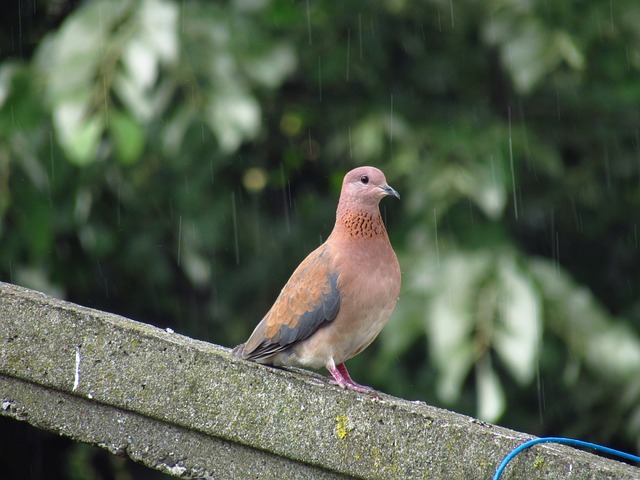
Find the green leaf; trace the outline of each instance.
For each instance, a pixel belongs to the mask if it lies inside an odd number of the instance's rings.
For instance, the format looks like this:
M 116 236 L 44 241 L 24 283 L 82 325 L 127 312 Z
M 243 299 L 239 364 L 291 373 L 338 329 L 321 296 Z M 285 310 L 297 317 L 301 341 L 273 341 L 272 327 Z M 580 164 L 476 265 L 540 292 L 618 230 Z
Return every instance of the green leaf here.
M 510 72 L 517 90 L 522 93 L 527 93 L 550 71 L 558 64 L 560 57 L 556 49 L 552 48 L 554 43 L 548 32 L 536 22 L 531 21 L 522 26 L 503 47 L 503 63 Z
M 174 111 L 172 116 L 166 119 L 166 122 L 163 128 L 163 133 L 160 138 L 163 151 L 168 155 L 174 156 L 179 152 L 182 145 L 183 139 L 191 122 L 192 122 L 194 115 L 193 109 L 187 106 L 181 106 L 180 108 Z
M 450 333 L 446 339 L 435 337 L 432 332 L 430 335 L 431 345 L 438 344 L 437 351 L 433 352 L 439 371 L 437 382 L 437 395 L 445 402 L 455 402 L 459 397 L 463 383 L 474 364 L 473 344 L 469 332 L 465 330 L 459 319 L 452 317 L 446 317 L 448 312 L 435 309 L 434 312 L 438 315 L 433 323 L 435 327 L 442 329 L 447 319 L 451 321 L 449 327 Z
M 536 368 L 538 355 L 542 332 L 542 323 L 540 301 L 539 296 L 527 274 L 518 267 L 512 256 L 507 254 L 502 256 L 498 264 L 498 274 L 500 283 L 501 297 L 498 304 L 498 317 L 493 337 L 493 346 L 506 367 L 520 384 L 524 385 L 532 381 Z
M 565 32 L 557 32 L 555 36 L 555 40 L 554 42 L 557 48 L 564 59 L 571 67 L 577 70 L 582 70 L 585 66 L 585 58 L 584 53 L 580 50 L 571 36 Z
M 153 49 L 158 61 L 169 64 L 173 63 L 177 60 L 179 48 L 178 32 L 179 8 L 176 3 L 164 0 L 144 0 L 138 13 L 141 25 L 140 33 L 140 37 L 147 47 Z
M 157 79 L 158 71 L 158 64 L 155 51 L 148 45 L 139 39 L 134 37 L 128 44 L 124 50 L 122 60 L 128 74 L 128 78 L 136 84 L 138 92 L 143 93 L 151 87 Z
M 94 116 L 78 128 L 73 138 L 67 143 L 63 145 L 70 160 L 79 165 L 85 165 L 90 163 L 95 160 L 101 135 L 104 129 L 104 123 L 100 117 Z
M 145 143 L 145 132 L 141 125 L 133 118 L 125 113 L 114 110 L 112 110 L 109 116 L 108 128 L 112 141 L 114 145 L 117 158 L 122 164 L 129 165 L 137 162 L 141 156 Z
M 36 195 L 21 195 L 20 201 L 22 201 L 17 232 L 23 238 L 28 249 L 28 255 L 34 262 L 38 262 L 47 257 L 52 247 L 53 238 L 52 229 L 52 218 L 54 211 L 52 207 L 44 196 Z
M 45 117 L 42 102 L 42 98 L 39 91 L 39 85 L 34 81 L 33 74 L 27 65 L 12 61 L 5 61 L 0 66 L 0 136 L 7 137 L 12 131 L 16 130 L 24 134 L 26 130 L 30 130 L 38 127 Z
M 95 159 L 102 134 L 104 130 L 104 122 L 101 116 L 95 115 L 91 116 L 87 116 L 84 111 L 84 105 L 72 102 L 59 104 L 54 111 L 54 123 L 56 135 L 60 144 L 69 158 L 69 160 L 77 165 L 86 165 L 90 163 Z
M 593 370 L 600 373 L 604 378 L 627 382 L 637 379 L 640 375 L 640 337 L 625 319 L 613 319 L 603 308 L 588 289 L 577 284 L 562 270 L 558 270 L 552 262 L 538 259 L 530 264 L 531 270 L 542 290 L 546 306 L 550 311 L 548 316 L 551 328 L 564 339 L 573 355 L 583 360 Z
M 353 130 L 352 139 L 352 143 L 353 153 L 356 158 L 360 158 L 366 160 L 380 156 L 385 145 L 383 118 L 379 115 L 369 115 L 362 120 Z
M 206 121 L 218 140 L 222 152 L 230 153 L 236 150 L 245 139 L 253 138 L 258 132 L 260 124 L 260 107 L 256 100 L 248 92 L 230 88 L 228 92 L 221 92 L 213 96 L 208 103 Z
M 439 397 L 448 402 L 453 402 L 458 398 L 463 382 L 472 368 L 475 360 L 474 339 L 472 333 L 475 326 L 473 313 L 475 309 L 474 301 L 477 284 L 485 274 L 488 264 L 486 256 L 457 254 L 449 256 L 443 263 L 439 272 L 439 285 L 427 312 L 428 330 L 431 354 L 439 372 L 437 390 Z
M 131 5 L 131 0 L 101 0 L 84 4 L 65 20 L 59 30 L 49 37 L 38 49 L 35 56 L 37 66 L 46 76 L 47 93 L 51 102 L 57 103 L 77 96 L 77 89 L 89 90 L 88 86 L 94 83 L 101 62 L 105 61 L 105 48 L 110 45 L 110 30 L 121 20 Z
M 117 71 L 114 77 L 113 86 L 113 90 L 126 109 L 140 120 L 145 122 L 157 115 L 158 111 L 153 104 L 152 100 L 146 91 L 142 90 L 140 82 L 130 75 L 122 71 Z
M 255 81 L 269 88 L 274 88 L 281 84 L 285 77 L 294 71 L 296 64 L 296 58 L 293 50 L 289 45 L 281 44 L 272 48 L 270 51 L 262 52 L 258 55 L 253 55 L 244 61 L 243 65 L 248 75 Z
M 184 225 L 182 229 L 177 233 L 181 235 L 179 243 L 181 247 L 178 253 L 179 257 L 178 263 L 185 275 L 195 287 L 203 288 L 211 282 L 212 272 L 211 264 L 202 253 L 203 238 L 195 224 L 190 225 Z
M 477 400 L 478 400 L 477 413 L 478 418 L 488 422 L 494 422 L 501 416 L 505 409 L 506 405 L 505 395 L 500 381 L 491 364 L 489 356 L 485 356 L 477 365 L 476 370 Z
M 10 62 L 3 62 L 0 66 L 0 107 L 3 107 L 5 102 L 9 96 L 12 87 L 13 79 L 16 75 L 16 71 L 19 67 L 17 65 Z
M 16 268 L 14 273 L 15 277 L 15 283 L 61 299 L 66 298 L 64 286 L 54 283 L 48 274 L 49 272 L 41 268 L 30 266 L 23 266 L 21 265 Z
M 123 48 L 122 57 L 123 72 L 127 82 L 132 84 L 127 86 L 135 91 L 135 96 L 148 96 L 158 79 L 161 64 L 174 65 L 178 59 L 179 46 L 178 33 L 178 7 L 173 3 L 157 0 L 146 0 L 141 3 L 136 17 L 137 21 L 133 23 L 134 33 Z

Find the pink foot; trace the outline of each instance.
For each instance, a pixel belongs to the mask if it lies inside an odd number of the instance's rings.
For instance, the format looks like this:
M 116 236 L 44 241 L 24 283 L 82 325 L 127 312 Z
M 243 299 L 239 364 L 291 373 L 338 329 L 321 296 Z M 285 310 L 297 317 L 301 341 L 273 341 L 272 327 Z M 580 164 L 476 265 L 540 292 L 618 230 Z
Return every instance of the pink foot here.
M 339 386 L 344 389 L 348 389 L 363 393 L 369 393 L 374 392 L 372 388 L 367 386 L 361 385 L 353 381 L 350 376 L 348 372 L 344 363 L 342 363 L 335 366 L 327 366 L 327 368 L 334 378 L 335 383 Z

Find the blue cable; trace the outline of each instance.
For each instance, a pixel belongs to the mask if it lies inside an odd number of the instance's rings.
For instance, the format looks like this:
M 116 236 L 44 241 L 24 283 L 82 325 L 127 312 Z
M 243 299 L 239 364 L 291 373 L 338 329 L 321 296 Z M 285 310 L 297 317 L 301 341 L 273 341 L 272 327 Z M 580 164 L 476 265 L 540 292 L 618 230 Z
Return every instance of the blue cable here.
M 634 455 L 607 447 L 585 441 L 560 437 L 545 437 L 541 438 L 538 438 L 525 442 L 510 452 L 503 460 L 496 471 L 493 480 L 498 480 L 509 462 L 517 455 L 524 450 L 540 443 L 555 443 L 588 448 L 629 460 L 635 462 L 640 462 L 640 456 Z

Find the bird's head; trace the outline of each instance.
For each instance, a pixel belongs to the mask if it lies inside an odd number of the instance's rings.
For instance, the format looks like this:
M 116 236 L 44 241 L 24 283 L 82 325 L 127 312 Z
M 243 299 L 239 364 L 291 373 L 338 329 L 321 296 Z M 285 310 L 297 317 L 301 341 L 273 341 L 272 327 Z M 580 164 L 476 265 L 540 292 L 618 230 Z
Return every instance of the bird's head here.
M 400 196 L 397 191 L 387 184 L 386 178 L 382 171 L 374 167 L 368 166 L 363 166 L 352 170 L 346 174 L 343 182 L 340 203 L 345 203 L 351 206 L 358 206 L 367 208 L 376 208 L 383 197 L 390 195 L 399 199 Z

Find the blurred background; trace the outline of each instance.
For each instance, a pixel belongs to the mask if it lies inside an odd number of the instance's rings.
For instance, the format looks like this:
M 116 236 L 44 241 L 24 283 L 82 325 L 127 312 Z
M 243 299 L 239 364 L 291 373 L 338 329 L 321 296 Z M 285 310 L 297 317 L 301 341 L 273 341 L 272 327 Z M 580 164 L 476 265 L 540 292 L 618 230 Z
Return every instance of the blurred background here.
M 343 173 L 358 165 L 371 164 L 382 169 L 403 200 L 382 202 L 382 211 L 403 272 L 402 296 L 389 324 L 372 347 L 348 363 L 354 379 L 391 394 L 435 405 L 537 435 L 571 436 L 637 453 L 640 448 L 640 36 L 640 4 L 635 0 L 486 0 L 402 0 L 338 2 L 276 0 L 196 1 L 146 0 L 19 0 L 3 5 L 0 34 L 0 279 L 221 345 L 233 346 L 247 338 L 298 263 L 331 233 Z M 165 477 L 94 447 L 77 444 L 0 417 L 0 469 L 8 478 L 133 479 Z

